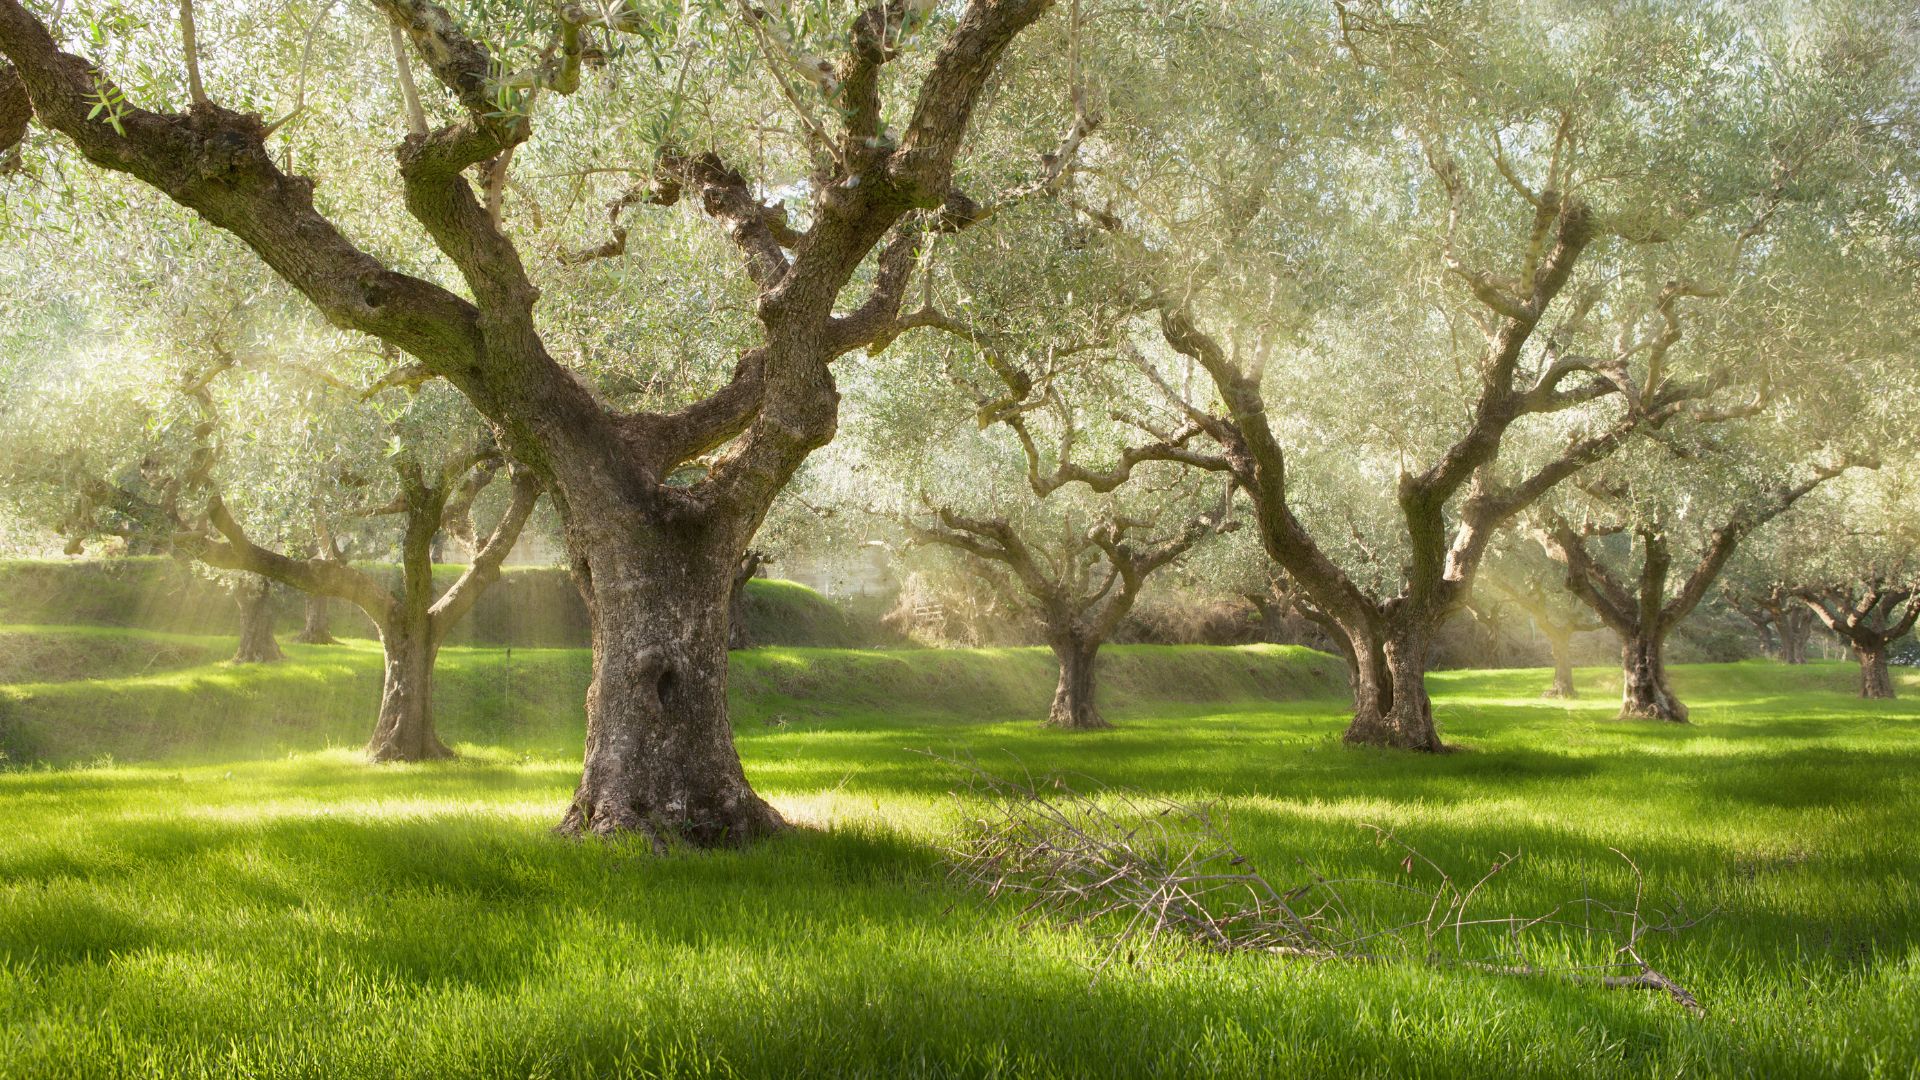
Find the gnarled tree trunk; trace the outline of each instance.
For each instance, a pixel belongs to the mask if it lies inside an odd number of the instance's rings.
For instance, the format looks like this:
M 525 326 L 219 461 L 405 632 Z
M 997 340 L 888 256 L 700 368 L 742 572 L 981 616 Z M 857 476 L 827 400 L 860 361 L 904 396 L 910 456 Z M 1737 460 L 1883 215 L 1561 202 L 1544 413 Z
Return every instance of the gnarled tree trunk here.
M 1859 588 L 1835 587 L 1798 589 L 1795 594 L 1828 629 L 1851 644 L 1860 665 L 1859 695 L 1865 699 L 1893 699 L 1896 695 L 1888 663 L 1891 645 L 1912 631 L 1920 618 L 1920 587 L 1911 584 L 1893 585 L 1877 579 Z
M 328 596 L 317 594 L 307 594 L 304 603 L 303 627 L 294 640 L 300 644 L 321 645 L 337 644 L 337 640 L 330 634 L 330 606 Z
M 1096 730 L 1110 728 L 1111 724 L 1102 717 L 1096 708 L 1095 669 L 1101 642 L 1073 636 L 1053 636 L 1049 644 L 1059 663 L 1059 679 L 1047 721 L 1048 726 L 1076 730 Z
M 278 662 L 285 658 L 273 634 L 272 583 L 261 577 L 256 584 L 242 585 L 237 592 L 241 618 L 238 646 L 231 661 L 237 664 Z
M 1890 700 L 1896 697 L 1889 666 L 1889 648 L 1887 644 L 1882 643 L 1875 645 L 1854 645 L 1860 668 L 1859 696 L 1864 699 Z
M 575 542 L 575 576 L 589 610 L 593 633 L 593 677 L 587 697 L 587 736 L 583 775 L 558 831 L 571 835 L 641 832 L 660 844 L 675 836 L 702 846 L 740 844 L 781 829 L 785 821 L 749 787 L 734 746 L 727 710 L 727 613 L 740 551 L 706 536 L 648 535 L 634 528 L 618 543 L 603 531 L 595 544 Z M 569 529 L 589 528 L 588 510 L 575 503 Z
M 1429 633 L 1424 626 L 1402 624 L 1392 627 L 1375 641 L 1365 631 L 1352 635 L 1355 692 L 1354 715 L 1343 737 L 1349 743 L 1434 752 L 1443 749 L 1434 720 L 1431 704 L 1424 682 L 1428 657 Z
M 1622 648 L 1622 664 L 1624 677 L 1621 718 L 1662 720 L 1679 723 L 1688 722 L 1689 711 L 1673 692 L 1668 682 L 1664 660 L 1664 637 L 1656 634 L 1642 634 L 1624 638 Z
M 456 754 L 439 739 L 434 723 L 433 680 L 438 644 L 423 611 L 410 614 L 403 612 L 380 627 L 384 658 L 382 696 L 376 726 L 365 751 L 374 762 L 418 761 L 448 759 Z

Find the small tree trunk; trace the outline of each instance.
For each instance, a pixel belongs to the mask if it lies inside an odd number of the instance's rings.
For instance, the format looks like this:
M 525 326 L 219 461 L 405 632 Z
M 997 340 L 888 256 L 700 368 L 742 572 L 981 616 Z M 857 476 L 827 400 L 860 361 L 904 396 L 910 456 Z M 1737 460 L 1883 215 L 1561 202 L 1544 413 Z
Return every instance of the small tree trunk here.
M 376 762 L 406 762 L 447 759 L 456 756 L 439 738 L 435 729 L 433 703 L 433 679 L 438 647 L 422 613 L 411 618 L 403 614 L 380 628 L 385 662 L 381 703 L 375 730 L 367 746 L 367 757 Z
M 1783 617 L 1780 627 L 1780 653 L 1782 661 L 1791 665 L 1804 665 L 1808 659 L 1808 646 L 1811 635 L 1813 622 L 1811 613 L 1800 611 L 1788 611 Z
M 1442 751 L 1424 681 L 1427 662 L 1428 629 L 1408 618 L 1405 625 L 1392 627 L 1377 644 L 1364 634 L 1353 636 L 1355 667 L 1355 714 L 1343 737 L 1348 743 L 1432 752 Z
M 294 638 L 297 643 L 313 645 L 330 645 L 338 643 L 330 632 L 330 600 L 324 595 L 310 594 L 305 597 L 303 628 Z
M 729 631 L 728 646 L 729 650 L 750 648 L 753 643 L 747 620 L 748 583 L 757 573 L 765 558 L 758 552 L 749 552 L 742 559 L 734 575 L 729 601 Z
M 677 837 L 704 847 L 741 844 L 782 829 L 786 822 L 748 786 L 734 746 L 727 705 L 727 614 L 738 549 L 729 552 L 703 535 L 649 537 L 629 527 L 616 534 L 606 529 L 573 568 L 593 625 L 593 678 L 587 696 L 587 736 L 583 773 L 572 802 L 557 830 L 566 835 L 642 833 L 660 847 Z M 585 509 L 576 502 L 570 530 L 580 528 Z
M 232 660 L 237 664 L 277 662 L 285 658 L 273 635 L 272 583 L 261 577 L 255 585 L 242 586 L 237 593 L 241 616 L 239 642 Z
M 1859 696 L 1864 699 L 1890 700 L 1896 697 L 1889 666 L 1889 649 L 1886 642 L 1863 645 L 1856 643 L 1855 650 L 1860 666 L 1860 683 Z
M 1094 730 L 1111 728 L 1111 724 L 1100 715 L 1095 705 L 1095 667 L 1100 643 L 1072 637 L 1056 637 L 1049 643 L 1060 664 L 1059 680 L 1046 725 L 1054 727 L 1075 730 Z
M 1674 694 L 1668 682 L 1664 664 L 1664 636 L 1644 633 L 1626 638 L 1622 647 L 1622 661 L 1624 677 L 1621 718 L 1662 720 L 1679 723 L 1688 722 L 1688 709 Z
M 1571 632 L 1545 631 L 1551 651 L 1554 669 L 1552 684 L 1544 694 L 1545 698 L 1573 700 L 1579 696 L 1574 684 L 1571 657 Z

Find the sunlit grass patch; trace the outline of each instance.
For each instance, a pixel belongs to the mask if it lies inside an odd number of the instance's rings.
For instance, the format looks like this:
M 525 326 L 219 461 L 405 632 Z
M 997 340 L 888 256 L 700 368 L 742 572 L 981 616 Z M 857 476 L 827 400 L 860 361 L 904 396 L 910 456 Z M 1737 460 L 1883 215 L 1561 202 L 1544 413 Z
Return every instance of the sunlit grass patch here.
M 921 653 L 875 658 L 779 649 L 745 654 L 735 686 L 744 696 L 738 740 L 750 779 L 800 829 L 746 852 L 651 854 L 639 845 L 562 842 L 549 834 L 577 779 L 583 654 L 449 650 L 443 714 L 461 761 L 377 768 L 360 761 L 358 680 L 377 674 L 377 653 L 360 646 L 303 651 L 277 670 L 174 672 L 228 711 L 219 731 L 256 731 L 281 716 L 280 737 L 140 761 L 0 773 L 0 1076 L 1208 1075 L 1907 1076 L 1920 1049 L 1920 852 L 1909 840 L 1920 811 L 1920 711 L 1906 701 L 1865 704 L 1845 695 L 1845 665 L 1687 667 L 1674 677 L 1703 722 L 1690 728 L 1615 722 L 1604 669 L 1581 672 L 1589 698 L 1570 707 L 1531 698 L 1545 672 L 1444 673 L 1434 678 L 1441 726 L 1467 752 L 1432 758 L 1346 748 L 1337 697 L 1255 698 L 1295 676 L 1244 674 L 1244 655 L 1203 660 L 1238 690 L 1209 701 L 1121 694 L 1109 702 L 1117 730 L 1085 738 L 1041 730 L 1024 687 L 1048 690 L 1045 660 L 1026 651 L 938 658 L 948 680 L 997 664 L 972 714 L 954 711 L 952 683 L 917 691 Z M 1307 873 L 1393 881 L 1406 872 L 1363 824 L 1382 825 L 1461 874 L 1518 856 L 1474 904 L 1489 913 L 1539 912 L 1578 895 L 1628 896 L 1638 864 L 1652 898 L 1715 914 L 1682 937 L 1650 943 L 1660 965 L 1709 1006 L 1697 1021 L 1656 996 L 1405 965 L 1323 965 L 1154 951 L 1094 976 L 1100 943 L 949 882 L 941 853 L 965 818 L 953 758 L 1096 791 L 1109 784 L 1210 806 L 1255 867 L 1281 883 Z M 754 715 L 800 704 L 805 718 L 770 726 Z M 1142 680 L 1181 658 L 1137 652 Z M 1364 898 L 1381 919 L 1406 915 L 1386 893 Z M 313 691 L 316 670 L 338 698 Z

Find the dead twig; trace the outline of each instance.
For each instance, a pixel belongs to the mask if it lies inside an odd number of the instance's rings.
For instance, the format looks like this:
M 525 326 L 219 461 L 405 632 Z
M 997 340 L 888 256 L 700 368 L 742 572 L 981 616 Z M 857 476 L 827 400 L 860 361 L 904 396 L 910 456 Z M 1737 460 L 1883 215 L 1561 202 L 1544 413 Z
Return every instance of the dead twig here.
M 1110 787 L 1083 794 L 1060 779 L 1009 779 L 966 761 L 943 759 L 963 772 L 967 783 L 958 793 L 968 822 L 947 853 L 951 876 L 994 897 L 1020 897 L 1027 922 L 1045 918 L 1086 929 L 1105 942 L 1095 973 L 1122 957 L 1133 963 L 1151 946 L 1168 945 L 1217 953 L 1258 952 L 1322 962 L 1375 963 L 1397 960 L 1507 976 L 1555 978 L 1575 985 L 1660 991 L 1696 1016 L 1705 1011 L 1694 995 L 1652 966 L 1642 951 L 1648 935 L 1676 933 L 1700 922 L 1676 902 L 1671 912 L 1649 912 L 1644 875 L 1630 857 L 1616 850 L 1634 876 L 1633 899 L 1619 907 L 1588 895 L 1533 915 L 1469 916 L 1475 902 L 1485 906 L 1494 880 L 1520 861 L 1520 852 L 1502 853 L 1468 884 L 1386 828 L 1369 825 L 1379 845 L 1393 849 L 1404 880 L 1326 877 L 1301 862 L 1303 882 L 1282 889 L 1260 873 L 1215 823 L 1213 808 Z M 1598 932 L 1607 953 L 1592 964 L 1546 964 L 1530 957 L 1530 943 L 1555 931 L 1585 940 Z M 1349 896 L 1367 891 L 1394 894 L 1421 913 L 1400 922 L 1383 921 L 1379 904 L 1353 903 Z

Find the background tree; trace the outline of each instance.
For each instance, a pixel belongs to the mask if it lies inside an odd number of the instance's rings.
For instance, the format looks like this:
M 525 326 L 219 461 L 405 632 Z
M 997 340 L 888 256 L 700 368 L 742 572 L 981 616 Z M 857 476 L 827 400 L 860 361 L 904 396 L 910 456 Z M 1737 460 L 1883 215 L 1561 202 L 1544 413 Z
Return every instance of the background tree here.
M 1579 696 L 1573 677 L 1572 643 L 1574 635 L 1602 630 L 1605 624 L 1592 618 L 1564 586 L 1565 574 L 1548 561 L 1535 556 L 1530 559 L 1525 549 L 1515 545 L 1517 550 L 1503 552 L 1484 579 L 1494 593 L 1525 612 L 1536 629 L 1547 640 L 1553 668 L 1552 682 L 1543 694 L 1544 698 L 1573 700 Z
M 1793 587 L 1775 575 L 1771 559 L 1751 556 L 1752 544 L 1745 546 L 1730 567 L 1722 584 L 1721 595 L 1726 604 L 1754 627 L 1762 653 L 1790 665 L 1805 664 L 1815 621 L 1813 615 L 1793 593 Z M 1767 539 L 1777 539 L 1777 532 Z
M 1920 587 L 1910 577 L 1902 582 L 1874 575 L 1851 586 L 1802 586 L 1796 593 L 1827 627 L 1853 647 L 1860 664 L 1859 696 L 1870 699 L 1893 699 L 1896 695 L 1889 668 L 1889 651 L 1892 644 L 1912 631 L 1920 614 Z
M 234 573 L 242 616 L 236 662 L 280 660 L 273 634 L 272 584 L 288 585 L 312 597 L 338 597 L 362 607 L 379 631 L 387 663 L 380 712 L 368 750 L 374 760 L 417 760 L 450 754 L 433 730 L 432 668 L 440 641 L 498 575 L 540 492 L 533 476 L 518 468 L 489 535 L 475 533 L 475 503 L 506 464 L 477 415 L 446 386 L 404 389 L 377 383 L 385 361 L 347 350 L 337 334 L 278 304 L 239 305 L 232 300 L 248 271 L 224 265 L 222 253 L 171 247 L 168 257 L 207 272 L 156 287 L 120 323 L 59 344 L 69 363 L 47 365 L 38 393 L 15 409 L 4 451 L 11 496 L 54 521 L 73 549 L 92 536 L 115 534 L 133 550 L 170 551 Z M 436 602 L 433 543 L 444 531 L 461 537 L 475 552 L 471 563 Z M 397 580 L 349 564 L 343 544 L 358 541 L 380 556 L 395 546 L 382 521 L 402 521 Z M 122 266 L 101 271 L 129 291 Z M 243 492 L 231 508 L 222 493 Z M 75 369 L 95 378 L 72 380 Z
M 1826 628 L 1850 646 L 1860 666 L 1859 693 L 1864 698 L 1891 698 L 1896 695 L 1889 665 L 1893 646 L 1913 629 L 1920 606 L 1920 529 L 1913 517 L 1917 487 L 1910 457 L 1869 477 L 1849 478 L 1850 482 L 1827 493 L 1812 510 L 1795 559 L 1782 571 L 1792 573 L 1792 594 Z
M 205 530 L 175 538 L 182 551 L 215 566 L 249 572 L 314 595 L 335 597 L 355 604 L 377 628 L 385 659 L 379 714 L 366 751 L 373 761 L 417 761 L 454 756 L 436 734 L 432 701 L 433 674 L 438 652 L 449 630 L 468 614 L 484 590 L 499 578 L 501 565 L 517 540 L 541 493 L 532 471 L 508 464 L 488 440 L 430 457 L 412 446 L 396 446 L 390 460 L 394 493 L 388 501 L 360 512 L 368 516 L 395 515 L 402 521 L 398 584 L 390 589 L 371 573 L 348 564 L 333 551 L 314 557 L 290 557 L 256 543 L 217 494 L 208 501 Z M 473 541 L 480 535 L 471 520 L 475 501 L 503 467 L 510 475 L 510 496 L 493 529 L 476 543 L 471 563 L 436 597 L 433 551 L 435 538 L 444 528 Z
M 1621 638 L 1623 677 L 1622 717 L 1686 722 L 1688 711 L 1673 692 L 1666 675 L 1666 644 L 1674 629 L 1708 598 L 1724 569 L 1746 538 L 1792 508 L 1817 487 L 1858 465 L 1878 466 L 1874 459 L 1851 457 L 1807 464 L 1767 450 L 1751 432 L 1740 441 L 1712 438 L 1644 444 L 1584 487 L 1589 515 L 1577 524 L 1563 513 L 1547 511 L 1533 532 L 1543 551 L 1564 568 L 1566 588 Z M 1674 577 L 1675 558 L 1683 559 L 1684 573 Z
M 1096 706 L 1096 665 L 1098 653 L 1133 608 L 1149 576 L 1172 563 L 1223 524 L 1211 516 L 1195 517 L 1171 532 L 1157 523 L 1112 510 L 1086 518 L 1067 513 L 1062 521 L 1021 528 L 1005 517 L 970 517 L 945 508 L 935 512 L 932 523 L 914 528 L 914 535 L 923 542 L 945 546 L 1002 569 L 1007 593 L 1021 597 L 1044 629 L 1047 644 L 1060 664 L 1060 676 L 1046 724 L 1076 731 L 1111 727 Z

